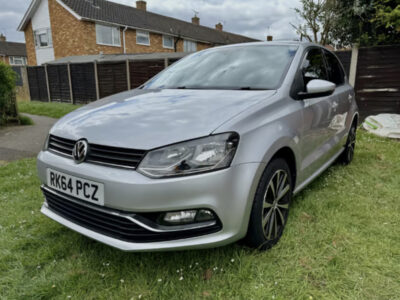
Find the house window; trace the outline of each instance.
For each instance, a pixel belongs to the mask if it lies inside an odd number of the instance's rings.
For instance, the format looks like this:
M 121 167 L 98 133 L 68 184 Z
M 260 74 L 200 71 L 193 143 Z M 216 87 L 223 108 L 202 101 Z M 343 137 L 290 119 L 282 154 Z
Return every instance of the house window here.
M 11 56 L 9 57 L 10 63 L 10 65 L 26 65 L 26 57 L 20 56 Z
M 174 38 L 171 36 L 169 36 L 163 35 L 163 48 L 174 49 Z
M 197 51 L 197 43 L 193 41 L 185 40 L 184 41 L 184 52 L 193 52 Z
M 116 46 L 121 46 L 120 35 L 120 31 L 119 27 L 109 26 L 104 25 L 96 24 L 96 40 L 97 44 L 103 45 Z
M 150 41 L 149 32 L 145 31 L 141 31 L 137 30 L 136 33 L 136 43 L 141 45 L 145 45 L 149 46 L 150 45 Z
M 35 47 L 38 48 L 42 48 L 51 47 L 52 45 L 51 31 L 50 28 L 46 28 L 44 29 L 35 30 L 34 33 L 34 37 Z

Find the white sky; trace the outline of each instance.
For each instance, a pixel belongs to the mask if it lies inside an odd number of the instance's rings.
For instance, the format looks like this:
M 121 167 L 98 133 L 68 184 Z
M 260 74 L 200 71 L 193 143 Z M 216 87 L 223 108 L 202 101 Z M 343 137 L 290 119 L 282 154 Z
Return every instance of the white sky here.
M 293 8 L 299 6 L 300 0 L 248 0 L 246 1 L 232 0 L 147 0 L 147 10 L 164 15 L 190 21 L 195 11 L 199 12 L 200 22 L 202 25 L 213 27 L 216 23 L 220 22 L 224 24 L 224 30 L 264 40 L 267 34 L 273 35 L 275 39 L 292 39 L 297 37 L 290 23 L 298 24 Z M 24 34 L 16 31 L 18 25 L 30 3 L 30 0 L 0 0 L 0 32 L 6 35 L 8 41 L 24 41 Z M 112 0 L 127 5 L 135 6 L 135 0 Z

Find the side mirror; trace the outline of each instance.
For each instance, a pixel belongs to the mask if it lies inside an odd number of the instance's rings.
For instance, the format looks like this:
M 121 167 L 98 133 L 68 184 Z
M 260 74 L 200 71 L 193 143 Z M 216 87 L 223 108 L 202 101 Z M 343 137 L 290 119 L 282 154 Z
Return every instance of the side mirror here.
M 311 98 L 322 97 L 331 95 L 334 91 L 336 87 L 337 86 L 333 83 L 329 81 L 317 79 L 312 79 L 314 80 L 309 81 L 306 87 L 307 91 L 308 92 L 299 92 L 298 95 L 299 99 L 306 99 Z

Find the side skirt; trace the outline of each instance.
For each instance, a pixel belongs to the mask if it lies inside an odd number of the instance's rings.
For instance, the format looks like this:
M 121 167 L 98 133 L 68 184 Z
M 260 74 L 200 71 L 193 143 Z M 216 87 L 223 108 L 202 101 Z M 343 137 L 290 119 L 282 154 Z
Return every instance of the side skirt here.
M 301 191 L 302 190 L 315 179 L 322 173 L 330 166 L 331 166 L 340 155 L 345 149 L 343 146 L 337 153 L 320 168 L 313 174 L 307 179 L 297 186 L 293 193 L 295 195 Z

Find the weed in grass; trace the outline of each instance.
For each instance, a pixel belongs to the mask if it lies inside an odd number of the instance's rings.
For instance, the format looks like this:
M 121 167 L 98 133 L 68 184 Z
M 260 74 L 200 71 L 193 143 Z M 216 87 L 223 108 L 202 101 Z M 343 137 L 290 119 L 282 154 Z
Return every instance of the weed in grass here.
M 43 200 L 37 179 L 34 159 L 21 160 L 0 166 L 0 299 L 221 299 L 399 299 L 400 291 L 400 185 L 400 144 L 360 132 L 354 162 L 348 166 L 334 165 L 302 192 L 294 198 L 285 232 L 280 242 L 268 252 L 255 251 L 236 244 L 214 249 L 155 253 L 127 253 L 111 248 L 73 232 L 40 214 L 39 210 Z

